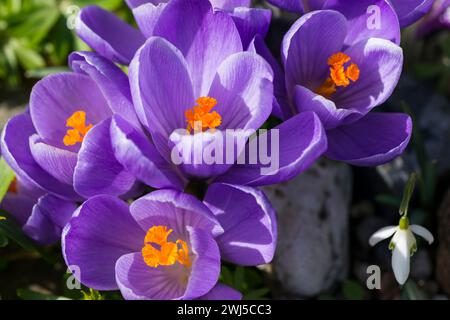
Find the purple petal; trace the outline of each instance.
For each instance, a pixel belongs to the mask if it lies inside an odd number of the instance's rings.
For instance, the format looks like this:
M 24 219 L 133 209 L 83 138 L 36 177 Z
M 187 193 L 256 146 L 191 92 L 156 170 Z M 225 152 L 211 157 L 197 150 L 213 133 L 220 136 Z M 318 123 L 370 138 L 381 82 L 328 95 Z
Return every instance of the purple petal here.
M 186 62 L 180 52 L 174 46 L 164 39 L 156 37 L 151 37 L 137 53 L 130 66 L 130 74 L 129 74 L 134 104 L 139 117 L 141 121 L 149 130 L 153 134 L 157 132 L 163 135 L 167 148 L 167 139 L 174 129 L 186 128 L 186 124 L 184 112 L 195 105 L 195 100 L 193 92 L 191 79 L 187 67 Z
M 294 101 L 298 112 L 314 111 L 320 119 L 325 129 L 332 129 L 340 125 L 343 121 L 353 115 L 359 118 L 362 116 L 358 111 L 350 109 L 337 108 L 334 102 L 324 97 L 313 92 L 307 88 L 297 85 L 294 90 Z
M 145 39 L 141 33 L 111 13 L 96 6 L 89 6 L 82 9 L 78 18 L 76 28 L 78 36 L 88 44 L 92 48 L 100 54 L 104 56 L 108 59 L 123 64 L 129 64 L 138 48 L 144 43 Z
M 384 113 L 370 113 L 360 120 L 347 126 L 342 126 L 334 130 L 327 131 L 329 147 L 326 154 L 330 159 L 339 160 L 355 165 L 362 166 L 374 166 L 386 163 L 403 153 L 409 142 L 411 136 L 412 126 L 411 118 L 407 114 Z
M 77 200 L 81 198 L 73 189 L 72 185 L 65 184 L 56 179 L 41 167 L 32 156 L 29 141 L 30 137 L 36 133 L 32 123 L 30 115 L 27 112 L 14 117 L 8 121 L 2 134 L 1 144 L 2 154 L 5 160 L 8 164 L 20 178 L 35 184 L 35 187 L 39 187 L 48 191 L 54 194 L 70 200 Z
M 210 210 L 194 196 L 173 190 L 157 190 L 133 202 L 130 207 L 131 213 L 142 229 L 146 231 L 153 226 L 158 225 L 166 226 L 173 229 L 173 236 L 177 239 L 189 239 L 186 226 L 194 227 L 198 229 L 202 229 L 216 236 L 224 231 Z
M 251 3 L 251 0 L 210 0 L 210 2 L 214 8 L 223 9 L 221 10 L 227 11 L 231 11 L 236 8 L 239 7 L 250 7 Z
M 242 298 L 242 294 L 238 291 L 226 285 L 217 282 L 216 286 L 205 295 L 197 299 L 202 300 L 241 300 Z
M 133 124 L 138 127 L 140 126 L 132 101 L 131 92 L 127 75 L 118 67 L 115 64 L 94 52 L 74 52 L 69 57 L 69 64 L 73 71 L 84 74 L 86 74 L 95 81 L 98 87 L 103 94 L 109 106 L 113 112 L 119 114 Z
M 185 294 L 184 295 L 183 299 L 196 299 L 208 293 L 216 284 L 219 278 L 221 266 L 220 254 L 218 246 L 212 235 L 212 234 L 201 228 L 187 227 L 189 235 L 189 241 L 192 251 L 195 256 L 192 266 L 191 273 Z
M 362 115 L 366 114 L 373 108 L 383 103 L 389 98 L 396 86 L 401 75 L 403 63 L 403 53 L 400 47 L 387 40 L 372 38 L 361 42 L 349 48 L 345 53 L 351 57 L 353 63 L 357 64 L 360 70 L 360 75 L 358 81 L 343 89 L 338 90 L 332 97 L 333 100 L 339 108 L 350 109 L 356 110 Z
M 214 13 L 211 5 L 208 0 L 172 0 L 167 6 L 160 18 L 154 31 L 154 36 L 160 36 L 168 40 L 180 50 L 186 59 L 189 70 L 192 77 L 194 92 L 195 97 L 205 96 L 208 92 L 217 70 L 222 61 L 232 54 L 242 51 L 242 45 L 240 37 L 232 18 L 227 14 L 219 11 Z M 188 11 L 190 18 L 185 18 Z
M 327 143 L 325 132 L 319 118 L 312 112 L 305 112 L 295 116 L 268 132 L 260 134 L 258 138 L 264 144 L 267 140 L 267 151 L 264 147 L 259 148 L 258 153 L 267 153 L 268 150 L 274 149 L 271 155 L 272 162 L 263 164 L 263 160 L 260 155 L 257 164 L 251 164 L 248 158 L 250 145 L 248 145 L 246 151 L 246 164 L 237 164 L 222 176 L 218 177 L 215 181 L 241 185 L 258 186 L 279 183 L 289 180 L 305 170 L 326 151 Z M 278 131 L 279 139 L 279 148 L 277 148 L 276 140 L 272 141 L 275 136 Z
M 190 276 L 188 270 L 183 266 L 178 263 L 170 266 L 161 266 L 154 268 L 147 265 L 143 259 L 141 251 L 124 255 L 118 259 L 115 269 L 117 283 L 123 297 L 128 300 L 162 300 L 181 299 L 186 289 L 186 284 L 182 284 L 181 278 Z
M 400 42 L 400 28 L 398 19 L 396 13 L 390 4 L 385 0 L 359 0 L 355 2 L 344 0 L 328 0 L 325 5 L 325 9 L 335 10 L 341 13 L 347 18 L 348 24 L 348 34 L 345 40 L 345 44 L 350 46 L 360 41 L 372 38 L 380 38 L 392 41 L 398 45 Z
M 268 31 L 271 19 L 271 11 L 267 9 L 257 8 L 238 7 L 232 11 L 231 15 L 241 38 L 243 48 L 247 48 L 250 43 L 256 35 L 260 35 L 264 38 Z
M 42 244 L 52 244 L 58 242 L 61 238 L 61 234 L 64 227 L 71 217 L 77 208 L 76 203 L 64 200 L 51 195 L 45 195 L 39 199 L 37 203 L 33 208 L 32 213 L 23 228 L 24 232 L 34 240 Z
M 57 148 L 45 143 L 36 133 L 30 137 L 30 150 L 36 162 L 47 172 L 64 184 L 72 185 L 74 172 L 77 161 L 77 153 L 63 149 Z
M 24 225 L 30 216 L 32 212 L 34 206 L 37 200 L 31 197 L 25 195 L 12 193 L 8 192 L 2 200 L 0 204 L 0 209 L 4 210 L 13 216 L 17 221 L 20 225 Z
M 74 73 L 61 73 L 48 76 L 38 82 L 33 88 L 30 99 L 30 112 L 33 123 L 39 136 L 47 143 L 59 148 L 77 151 L 80 145 L 78 144 L 72 147 L 68 147 L 63 144 L 63 139 L 68 129 L 66 122 L 68 118 L 78 111 L 86 111 L 86 125 L 91 124 L 95 124 L 110 116 L 111 111 L 104 97 L 94 81 L 85 75 Z
M 103 195 L 94 197 L 86 201 L 74 214 L 64 229 L 62 236 L 62 247 L 65 260 L 68 266 L 77 266 L 80 272 L 74 274 L 84 285 L 99 290 L 114 290 L 118 288 L 115 279 L 115 263 L 124 254 L 140 251 L 144 244 L 145 233 L 143 231 L 131 216 L 128 205 L 124 202 L 114 197 Z
M 312 89 L 319 87 L 323 82 L 327 75 L 329 69 L 327 61 L 330 56 L 341 51 L 347 32 L 347 23 L 345 17 L 341 14 L 335 11 L 329 11 L 325 10 L 310 13 L 303 16 L 295 22 L 283 39 L 282 50 L 282 54 L 286 75 L 286 83 L 288 94 L 291 98 L 295 85 L 300 85 Z M 316 38 L 320 34 L 320 41 Z
M 133 9 L 133 14 L 137 24 L 140 30 L 146 38 L 153 36 L 154 29 L 162 13 L 166 6 L 166 2 L 156 4 L 148 3 L 139 6 Z
M 434 0 L 390 0 L 399 18 L 401 27 L 403 28 L 408 26 L 414 23 L 428 12 L 431 8 L 433 4 Z
M 167 162 L 159 153 L 149 139 L 120 116 L 116 115 L 112 119 L 110 131 L 112 143 L 112 148 L 117 161 L 122 164 L 124 168 L 138 179 L 146 184 L 155 188 L 173 188 L 183 190 L 185 182 L 176 174 L 174 166 Z
M 124 194 L 132 188 L 135 181 L 134 177 L 116 160 L 114 151 L 112 147 L 110 132 L 111 119 L 107 119 L 93 127 L 88 133 L 83 141 L 82 146 L 78 154 L 78 161 L 75 169 L 74 180 L 74 186 L 78 193 L 88 198 L 95 195 L 102 194 L 106 194 L 118 196 Z
M 170 0 L 125 0 L 130 9 L 133 9 L 142 5 L 149 3 L 155 4 L 168 2 Z
M 303 13 L 304 11 L 302 1 L 296 0 L 266 0 L 270 3 L 285 10 L 297 13 Z
M 222 116 L 222 121 L 219 128 L 234 129 L 258 129 L 267 119 L 272 111 L 273 95 L 273 73 L 269 64 L 260 56 L 250 52 L 242 52 L 228 57 L 220 66 L 215 77 L 208 95 L 214 98 L 218 101 L 218 105 L 214 109 Z
M 213 212 L 224 229 L 224 233 L 218 237 L 216 239 L 220 249 L 222 259 L 232 263 L 249 266 L 260 265 L 271 261 L 275 252 L 277 235 L 277 228 L 275 212 L 268 200 L 262 192 L 254 188 L 248 187 L 224 184 L 212 184 L 208 189 L 204 201 Z

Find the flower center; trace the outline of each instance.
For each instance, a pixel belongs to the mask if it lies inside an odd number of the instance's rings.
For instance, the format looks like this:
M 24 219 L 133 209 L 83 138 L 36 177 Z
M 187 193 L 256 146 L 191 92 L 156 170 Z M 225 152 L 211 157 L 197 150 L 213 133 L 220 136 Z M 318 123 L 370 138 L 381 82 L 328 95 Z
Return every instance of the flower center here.
M 360 74 L 360 70 L 358 66 L 354 63 L 348 64 L 351 59 L 349 56 L 341 52 L 332 55 L 328 60 L 328 64 L 330 67 L 330 76 L 326 79 L 322 85 L 315 90 L 316 93 L 325 97 L 328 98 L 337 91 L 337 87 L 346 87 L 350 85 L 351 81 L 356 82 L 359 78 Z
M 201 97 L 196 101 L 197 105 L 192 108 L 185 111 L 185 115 L 187 123 L 188 123 L 187 130 L 189 133 L 193 128 L 194 133 L 204 131 L 208 129 L 214 129 L 221 124 L 221 116 L 215 111 L 210 112 L 217 104 L 217 100 L 213 98 L 209 97 Z
M 159 266 L 169 266 L 174 264 L 177 262 L 187 267 L 191 266 L 188 247 L 186 242 L 178 239 L 176 242 L 171 242 L 167 241 L 168 236 L 172 233 L 173 229 L 169 229 L 165 226 L 153 226 L 148 231 L 144 240 L 144 246 L 142 249 L 142 255 L 145 262 L 148 266 L 155 268 Z
M 93 126 L 92 124 L 86 125 L 86 113 L 83 111 L 76 111 L 68 118 L 66 122 L 66 126 L 73 129 L 68 129 L 64 137 L 63 142 L 65 146 L 71 146 L 83 141 L 84 138 L 87 133 Z
M 402 230 L 407 230 L 409 227 L 409 219 L 405 216 L 404 216 L 400 218 L 399 223 L 399 228 Z

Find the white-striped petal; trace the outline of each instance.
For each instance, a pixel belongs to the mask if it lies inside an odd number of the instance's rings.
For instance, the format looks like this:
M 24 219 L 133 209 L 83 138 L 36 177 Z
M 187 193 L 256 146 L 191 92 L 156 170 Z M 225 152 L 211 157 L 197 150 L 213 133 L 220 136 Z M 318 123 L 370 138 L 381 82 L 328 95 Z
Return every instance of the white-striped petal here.
M 387 226 L 377 231 L 370 237 L 369 242 L 370 245 L 373 246 L 380 242 L 381 241 L 390 237 L 394 234 L 398 227 L 396 226 Z
M 392 266 L 394 273 L 396 279 L 399 284 L 403 285 L 406 281 L 409 275 L 410 269 L 410 243 L 409 230 L 398 230 L 396 234 L 395 240 L 395 246 L 392 252 Z
M 411 225 L 410 228 L 412 232 L 422 237 L 423 238 L 430 244 L 434 241 L 434 238 L 432 234 L 425 228 L 419 225 Z

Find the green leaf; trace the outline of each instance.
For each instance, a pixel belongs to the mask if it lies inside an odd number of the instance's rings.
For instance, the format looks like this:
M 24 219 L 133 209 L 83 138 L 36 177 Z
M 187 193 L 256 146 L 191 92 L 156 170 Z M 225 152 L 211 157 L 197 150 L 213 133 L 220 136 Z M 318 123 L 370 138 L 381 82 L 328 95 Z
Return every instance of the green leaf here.
M 15 175 L 11 168 L 9 167 L 3 158 L 0 158 L 0 203 L 2 201 L 15 177 Z
M 99 291 L 95 290 L 91 288 L 89 288 L 89 292 L 82 291 L 83 296 L 82 300 L 105 300 L 104 298 Z
M 46 294 L 41 293 L 28 289 L 19 288 L 18 290 L 17 288 L 17 294 L 21 299 L 26 300 L 72 300 L 68 298 L 61 296 L 57 296 Z
M 22 68 L 26 70 L 31 70 L 35 69 L 42 68 L 45 66 L 45 61 L 41 55 L 35 50 L 26 46 L 27 45 L 19 44 L 15 49 L 15 53 Z
M 31 70 L 26 72 L 25 75 L 27 78 L 40 79 L 44 77 L 55 73 L 68 72 L 70 69 L 66 67 L 46 67 L 44 68 L 37 69 L 35 70 Z
M 266 297 L 270 291 L 270 289 L 268 288 L 259 288 L 261 289 L 252 290 L 246 294 L 244 296 L 244 300 L 259 300 L 268 297 Z
M 0 248 L 5 248 L 9 243 L 9 241 L 7 237 L 1 233 L 0 234 Z
M 402 295 L 404 299 L 411 300 L 426 300 L 427 296 L 423 291 L 418 288 L 414 281 L 410 280 L 409 279 L 403 287 L 403 290 Z
M 389 206 L 395 208 L 399 208 L 401 203 L 401 201 L 399 198 L 389 194 L 380 194 L 376 196 L 375 201 L 381 204 Z
M 238 288 L 239 291 L 246 289 L 245 280 L 245 270 L 243 267 L 239 266 L 237 266 L 234 275 L 234 288 Z
M 343 284 L 342 289 L 345 299 L 350 300 L 363 300 L 365 295 L 365 291 L 363 287 L 357 282 L 353 280 L 346 280 Z
M 408 211 L 409 203 L 415 188 L 416 179 L 416 175 L 417 174 L 413 173 L 410 175 L 404 190 L 403 196 L 399 211 L 401 216 L 402 215 L 407 215 Z

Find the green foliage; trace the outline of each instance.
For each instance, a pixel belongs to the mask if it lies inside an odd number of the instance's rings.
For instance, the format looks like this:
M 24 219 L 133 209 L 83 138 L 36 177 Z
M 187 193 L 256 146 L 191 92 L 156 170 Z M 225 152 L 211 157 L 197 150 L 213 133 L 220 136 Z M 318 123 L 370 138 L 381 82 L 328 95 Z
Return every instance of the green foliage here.
M 342 286 L 342 292 L 346 300 L 363 300 L 365 296 L 365 291 L 363 287 L 357 282 L 353 280 L 345 280 Z
M 83 296 L 82 300 L 105 300 L 105 299 L 101 294 L 100 292 L 91 288 L 89 288 L 88 292 L 84 291 L 82 291 Z
M 69 298 L 61 296 L 56 296 L 42 293 L 34 291 L 29 289 L 25 289 L 21 288 L 22 289 L 17 289 L 17 296 L 23 300 L 70 300 Z
M 15 175 L 11 168 L 7 165 L 3 158 L 0 158 L 0 204 L 7 192 L 10 185 L 14 179 Z
M 80 8 L 89 5 L 98 5 L 108 10 L 116 11 L 121 17 L 129 19 L 130 15 L 123 0 L 1 0 L 0 5 L 0 87 L 15 87 L 21 84 L 25 78 L 39 78 L 53 72 L 58 72 L 62 70 L 56 67 L 66 66 L 67 57 L 71 51 L 80 50 L 87 50 L 88 48 L 82 41 L 77 38 L 73 30 L 67 26 L 72 25 Z
M 232 287 L 242 293 L 245 300 L 259 300 L 268 299 L 268 295 L 270 291 L 265 285 L 264 282 L 262 272 L 255 268 L 248 267 L 234 266 L 223 265 L 221 271 L 220 282 Z
M 403 287 L 402 296 L 404 299 L 409 300 L 425 300 L 427 299 L 427 295 L 421 290 L 417 287 L 416 283 L 412 280 L 408 280 Z

